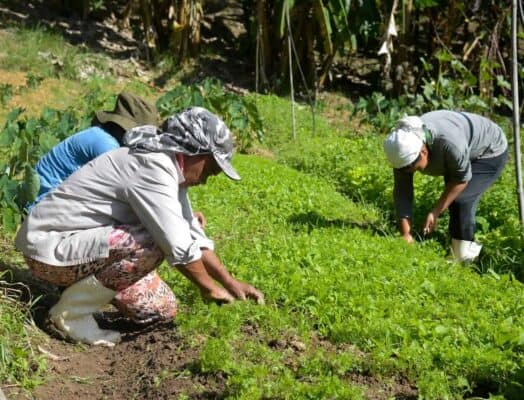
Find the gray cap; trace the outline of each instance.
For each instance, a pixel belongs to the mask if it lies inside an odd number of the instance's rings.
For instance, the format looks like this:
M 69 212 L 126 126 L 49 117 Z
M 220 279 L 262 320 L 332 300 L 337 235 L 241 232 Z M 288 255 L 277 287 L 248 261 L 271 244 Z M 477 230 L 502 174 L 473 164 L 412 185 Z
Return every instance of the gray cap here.
M 169 117 L 163 122 L 161 132 L 157 132 L 156 128 L 151 126 L 137 127 L 128 131 L 124 137 L 124 144 L 130 147 L 150 151 L 159 151 L 174 152 L 189 155 L 212 154 L 217 163 L 228 177 L 234 180 L 240 180 L 240 176 L 231 164 L 234 146 L 231 133 L 223 121 L 216 115 L 201 107 L 192 107 Z

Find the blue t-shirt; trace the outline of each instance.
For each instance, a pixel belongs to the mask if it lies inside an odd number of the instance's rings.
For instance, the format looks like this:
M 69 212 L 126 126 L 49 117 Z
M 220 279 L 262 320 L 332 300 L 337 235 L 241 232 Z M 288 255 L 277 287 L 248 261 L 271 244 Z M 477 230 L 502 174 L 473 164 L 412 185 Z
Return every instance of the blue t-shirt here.
M 38 162 L 35 169 L 40 178 L 40 189 L 36 200 L 29 206 L 29 210 L 35 205 L 48 193 L 59 185 L 75 171 L 93 159 L 106 152 L 119 148 L 120 146 L 116 139 L 100 127 L 91 127 L 69 137 L 55 146 L 43 157 Z

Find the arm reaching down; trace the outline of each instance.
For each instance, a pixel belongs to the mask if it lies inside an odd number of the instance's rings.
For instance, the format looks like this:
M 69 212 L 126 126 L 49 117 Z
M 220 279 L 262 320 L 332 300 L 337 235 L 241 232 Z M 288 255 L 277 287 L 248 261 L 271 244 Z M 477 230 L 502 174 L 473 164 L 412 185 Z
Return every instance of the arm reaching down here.
M 230 274 L 220 261 L 213 251 L 205 249 L 202 252 L 202 260 L 205 267 L 210 276 L 223 285 L 226 290 L 235 298 L 241 300 L 251 299 L 257 302 L 257 304 L 264 304 L 264 294 L 252 286 L 246 283 L 240 281 L 231 276 Z
M 202 297 L 207 300 L 214 301 L 218 303 L 232 303 L 235 299 L 242 300 L 253 299 L 259 304 L 264 304 L 264 297 L 262 293 L 252 286 L 233 278 L 222 264 L 213 251 L 205 249 L 202 252 L 202 259 L 190 263 L 185 265 L 177 265 L 177 269 L 187 278 L 199 288 Z M 223 287 L 217 285 L 215 280 L 220 283 Z
M 425 222 L 423 229 L 424 234 L 428 234 L 432 232 L 437 225 L 437 220 L 441 213 L 446 210 L 453 201 L 463 192 L 467 185 L 467 182 L 450 182 L 446 184 L 446 185 L 444 190 L 437 203 L 433 209 L 428 215 Z
M 204 299 L 214 301 L 218 303 L 230 303 L 234 301 L 234 297 L 225 289 L 217 285 L 207 271 L 201 259 L 185 265 L 177 265 L 176 268 L 187 278 L 199 288 L 201 295 Z

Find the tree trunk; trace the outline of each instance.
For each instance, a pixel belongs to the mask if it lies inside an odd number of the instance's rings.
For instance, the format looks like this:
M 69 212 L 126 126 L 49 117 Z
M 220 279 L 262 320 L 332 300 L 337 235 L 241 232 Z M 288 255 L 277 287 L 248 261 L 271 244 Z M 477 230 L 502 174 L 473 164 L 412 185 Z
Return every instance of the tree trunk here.
M 261 80 L 264 87 L 268 86 L 267 72 L 270 68 L 271 50 L 269 34 L 269 25 L 266 12 L 267 8 L 266 0 L 256 0 L 256 16 L 257 36 L 259 55 L 259 60 L 257 60 Z

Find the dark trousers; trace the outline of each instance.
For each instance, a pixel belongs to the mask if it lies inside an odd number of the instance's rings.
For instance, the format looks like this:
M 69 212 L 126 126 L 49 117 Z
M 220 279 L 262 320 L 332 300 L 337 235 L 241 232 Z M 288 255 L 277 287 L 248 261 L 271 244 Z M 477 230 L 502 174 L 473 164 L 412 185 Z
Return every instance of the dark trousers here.
M 502 172 L 508 158 L 508 149 L 504 153 L 497 157 L 486 159 L 471 160 L 472 176 L 465 189 L 449 207 L 450 218 L 449 227 L 450 238 L 462 240 L 473 241 L 476 224 L 475 218 L 478 203 L 483 193 L 495 182 Z

